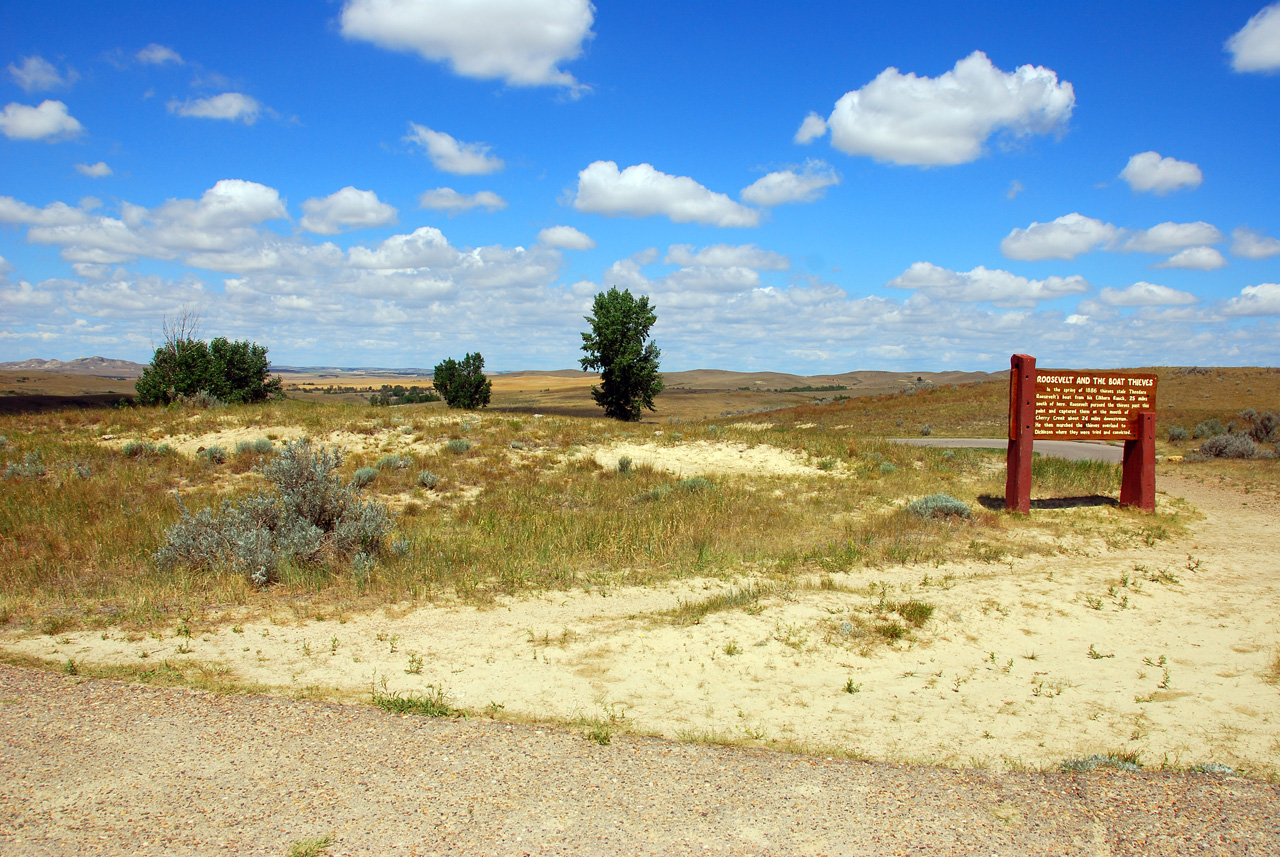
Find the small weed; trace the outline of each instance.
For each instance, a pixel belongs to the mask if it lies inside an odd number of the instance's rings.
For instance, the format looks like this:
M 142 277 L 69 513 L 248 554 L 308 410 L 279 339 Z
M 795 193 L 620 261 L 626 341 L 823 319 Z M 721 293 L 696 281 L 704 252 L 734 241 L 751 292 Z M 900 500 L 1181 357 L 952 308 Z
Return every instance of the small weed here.
M 618 460 L 617 469 L 620 474 L 627 474 L 631 472 L 633 463 L 631 458 L 627 456 L 621 456 Z
M 1134 752 L 1117 752 L 1103 755 L 1094 755 L 1085 759 L 1067 760 L 1061 763 L 1060 769 L 1065 772 L 1084 772 L 1091 771 L 1099 767 L 1109 767 L 1130 772 L 1136 772 L 1142 769 L 1138 754 Z
M 74 659 L 68 658 L 63 666 L 63 672 L 68 675 L 74 676 L 79 674 L 79 668 Z
M 1094 596 L 1086 596 L 1085 599 L 1086 606 L 1091 609 L 1099 611 L 1102 609 L 1103 605 L 1102 599 Z
M 742 647 L 735 641 L 731 641 L 723 647 L 724 653 L 728 656 L 734 656 L 742 653 Z
M 405 674 L 420 675 L 423 667 L 423 660 L 421 656 L 415 653 L 409 653 L 408 666 L 405 670 Z
M 849 677 L 844 685 L 842 689 L 844 693 L 852 695 L 852 694 L 856 694 L 861 690 L 862 684 L 860 683 L 855 683 L 852 677 Z
M 1092 643 L 1088 651 L 1088 656 L 1092 659 L 1097 659 L 1114 658 L 1114 653 L 1110 654 L 1104 654 L 1097 651 Z
M 321 837 L 297 840 L 289 847 L 288 857 L 324 857 L 335 840 L 331 834 L 327 834 Z
M 399 692 L 390 693 L 385 689 L 385 678 L 381 690 L 376 685 L 372 693 L 372 700 L 375 705 L 391 713 L 404 714 L 412 714 L 429 717 L 454 717 L 465 716 L 465 712 L 453 706 L 451 698 L 442 686 L 427 685 L 425 691 Z

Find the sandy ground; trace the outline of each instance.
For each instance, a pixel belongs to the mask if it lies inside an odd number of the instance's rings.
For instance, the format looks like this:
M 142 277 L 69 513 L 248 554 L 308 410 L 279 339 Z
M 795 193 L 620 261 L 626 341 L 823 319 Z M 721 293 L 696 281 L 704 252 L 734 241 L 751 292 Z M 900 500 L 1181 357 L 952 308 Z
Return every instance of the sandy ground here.
M 396 607 L 374 613 L 303 622 L 290 619 L 234 621 L 188 638 L 173 629 L 157 636 L 129 635 L 119 629 L 59 637 L 10 635 L 0 642 L 9 651 L 61 662 L 139 665 L 144 659 L 186 661 L 288 694 L 367 700 L 373 686 L 409 693 L 442 686 L 461 707 L 522 718 L 612 718 L 634 731 L 665 736 L 801 746 L 880 759 L 973 766 L 1045 768 L 1098 753 L 1137 754 L 1146 766 L 1215 763 L 1255 773 L 1280 773 L 1280 691 L 1275 684 L 1280 647 L 1280 529 L 1274 500 L 1161 476 L 1161 504 L 1181 496 L 1203 515 L 1185 536 L 1115 551 L 1100 543 L 1072 545 L 1063 555 L 1004 563 L 886 568 L 834 576 L 852 591 L 802 590 L 762 599 L 757 608 L 712 613 L 695 625 L 680 628 L 659 613 L 742 584 L 692 579 L 660 587 L 546 593 L 481 609 L 467 606 Z M 915 597 L 937 609 L 913 639 L 871 644 L 855 635 L 852 621 L 885 593 L 890 600 Z M 642 456 L 657 447 L 613 447 L 598 454 Z M 727 444 L 721 454 L 744 456 L 747 451 Z M 674 458 L 667 469 L 695 472 Z M 1065 508 L 1033 514 L 1074 514 Z

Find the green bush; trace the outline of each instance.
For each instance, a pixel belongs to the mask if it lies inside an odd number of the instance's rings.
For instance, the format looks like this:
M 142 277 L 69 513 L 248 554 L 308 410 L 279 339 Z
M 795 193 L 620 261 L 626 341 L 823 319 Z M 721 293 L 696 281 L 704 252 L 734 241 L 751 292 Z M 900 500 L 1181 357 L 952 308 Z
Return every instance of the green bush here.
M 209 343 L 171 331 L 135 384 L 139 403 L 145 405 L 171 404 L 177 402 L 207 406 L 221 402 L 237 403 L 262 401 L 283 396 L 281 378 L 270 378 L 266 347 L 246 341 L 230 341 L 220 336 Z
M 1173 443 L 1186 441 L 1190 438 L 1190 434 L 1187 429 L 1179 426 L 1171 426 L 1168 432 L 1168 440 Z
M 472 448 L 472 441 L 462 438 L 455 438 L 446 443 L 445 448 L 450 452 L 456 454 L 461 454 L 466 452 Z
M 217 464 L 221 464 L 226 462 L 228 458 L 228 454 L 223 447 L 216 445 L 211 446 L 198 450 L 197 455 L 210 463 Z
M 10 463 L 6 465 L 3 474 L 4 478 L 38 478 L 44 476 L 47 470 L 38 451 L 25 453 L 22 463 Z
M 714 484 L 710 481 L 702 477 L 692 477 L 680 480 L 675 484 L 677 489 L 686 493 L 692 493 L 696 494 L 707 493 L 714 490 Z
M 384 456 L 376 462 L 376 467 L 380 470 L 389 468 L 394 469 L 407 469 L 413 464 L 413 460 L 409 456 L 400 454 Z
M 423 487 L 429 490 L 434 489 L 439 483 L 439 476 L 428 470 L 421 470 L 418 475 L 418 483 Z
M 1213 418 L 1198 424 L 1193 430 L 1192 437 L 1197 439 L 1222 435 L 1227 433 L 1227 428 L 1219 419 Z
M 366 487 L 370 484 L 377 478 L 379 471 L 374 467 L 366 467 L 358 468 L 354 473 L 350 484 L 357 489 Z

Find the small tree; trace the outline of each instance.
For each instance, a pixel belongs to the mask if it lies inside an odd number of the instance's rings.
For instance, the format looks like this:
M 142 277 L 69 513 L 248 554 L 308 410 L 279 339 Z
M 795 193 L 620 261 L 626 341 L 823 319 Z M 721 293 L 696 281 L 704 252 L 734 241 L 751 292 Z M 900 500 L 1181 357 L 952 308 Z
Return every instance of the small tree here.
M 473 409 L 487 406 L 490 401 L 491 382 L 483 375 L 484 358 L 479 352 L 467 354 L 461 362 L 448 358 L 436 365 L 433 371 L 433 385 L 450 408 Z
M 626 421 L 639 421 L 643 407 L 654 411 L 654 397 L 664 389 L 659 369 L 660 351 L 654 343 L 645 341 L 657 317 L 646 295 L 635 299 L 628 290 L 619 291 L 614 287 L 595 296 L 592 315 L 585 318 L 591 325 L 591 332 L 582 334 L 582 350 L 588 355 L 580 360 L 583 370 L 601 370 L 602 386 L 592 388 L 593 399 L 604 409 L 607 416 Z

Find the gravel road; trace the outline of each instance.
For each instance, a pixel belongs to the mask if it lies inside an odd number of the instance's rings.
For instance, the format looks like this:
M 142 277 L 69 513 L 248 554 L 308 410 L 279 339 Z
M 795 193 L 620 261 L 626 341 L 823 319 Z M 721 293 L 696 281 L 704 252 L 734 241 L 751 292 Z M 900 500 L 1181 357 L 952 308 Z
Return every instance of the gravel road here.
M 1119 464 L 1123 459 L 1123 446 L 1101 442 L 1046 440 L 1042 439 L 1033 441 L 1033 452 L 1048 456 L 1070 460 L 1096 460 Z M 1008 441 L 1004 439 L 970 438 L 915 437 L 911 438 L 889 438 L 890 442 L 919 446 L 950 448 L 976 448 L 1006 450 Z
M 1232 776 L 1101 770 L 1074 774 L 1000 773 L 886 765 L 682 743 L 624 735 L 601 747 L 576 732 L 478 720 L 454 721 L 390 715 L 374 708 L 147 687 L 0 665 L 0 855 L 285 855 L 298 840 L 331 834 L 330 855 L 464 854 L 527 855 L 915 854 L 1050 855 L 1280 854 L 1280 786 Z

